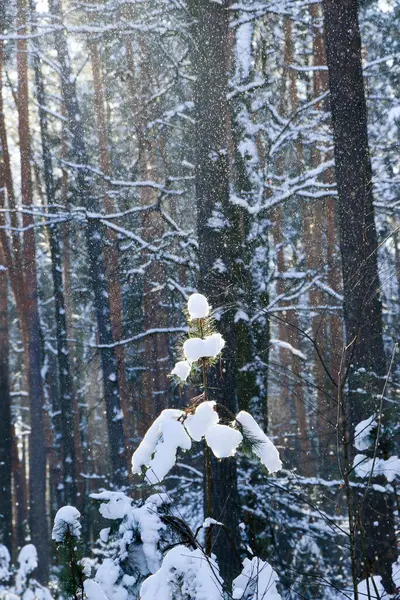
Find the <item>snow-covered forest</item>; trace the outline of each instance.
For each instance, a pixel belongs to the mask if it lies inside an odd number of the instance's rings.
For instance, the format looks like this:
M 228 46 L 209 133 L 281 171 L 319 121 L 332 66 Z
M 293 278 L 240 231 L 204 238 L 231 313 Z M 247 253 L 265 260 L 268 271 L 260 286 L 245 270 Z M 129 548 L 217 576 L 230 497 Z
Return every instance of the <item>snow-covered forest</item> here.
M 4 600 L 394 600 L 400 598 L 400 413 L 400 203 L 399 0 L 0 0 L 0 598 Z

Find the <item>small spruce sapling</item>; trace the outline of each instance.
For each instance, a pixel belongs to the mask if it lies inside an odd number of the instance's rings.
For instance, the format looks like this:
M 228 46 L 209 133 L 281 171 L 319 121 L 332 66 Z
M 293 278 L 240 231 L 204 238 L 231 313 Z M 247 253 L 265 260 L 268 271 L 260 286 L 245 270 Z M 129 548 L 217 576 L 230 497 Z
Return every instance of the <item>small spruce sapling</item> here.
M 72 598 L 75 600 L 84 600 L 84 594 L 85 565 L 83 561 L 83 556 L 80 538 L 81 526 L 80 519 L 81 515 L 75 507 L 69 506 L 61 507 L 55 516 L 52 534 L 52 539 L 56 542 L 61 561 L 61 570 L 59 576 L 60 586 L 61 590 L 67 598 Z

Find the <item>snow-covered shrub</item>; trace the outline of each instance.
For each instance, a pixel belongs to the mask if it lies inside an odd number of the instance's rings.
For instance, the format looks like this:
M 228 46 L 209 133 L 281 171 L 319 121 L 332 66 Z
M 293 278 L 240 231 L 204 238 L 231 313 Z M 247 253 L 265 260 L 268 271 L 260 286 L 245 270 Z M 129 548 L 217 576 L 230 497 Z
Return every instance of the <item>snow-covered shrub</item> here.
M 218 566 L 215 559 L 205 556 L 201 549 L 190 550 L 187 546 L 179 545 L 168 552 L 165 556 L 161 567 L 155 574 L 147 578 L 141 588 L 141 600 L 177 600 L 220 600 L 223 596 L 222 580 L 219 574 Z
M 243 561 L 243 569 L 241 573 L 233 582 L 233 586 L 232 595 L 235 600 L 282 600 L 278 592 L 276 586 L 278 578 L 275 572 L 267 562 L 256 557 L 251 560 L 247 558 Z
M 137 598 L 140 586 L 146 577 L 157 571 L 162 563 L 162 549 L 172 542 L 172 535 L 166 524 L 170 500 L 166 494 L 154 494 L 147 498 L 141 506 L 135 505 L 132 499 L 121 492 L 104 491 L 97 494 L 91 494 L 92 498 L 100 502 L 99 511 L 104 518 L 110 521 L 110 526 L 101 530 L 99 547 L 96 551 L 98 559 L 94 567 L 93 578 L 85 582 L 85 591 L 89 598 L 94 595 L 97 589 L 109 600 L 124 600 Z
M 0 591 L 6 590 L 9 582 L 11 578 L 11 572 L 10 568 L 11 562 L 11 558 L 7 547 L 0 544 Z
M 53 600 L 53 599 L 48 589 L 39 584 L 32 576 L 33 571 L 38 567 L 38 558 L 36 549 L 33 544 L 28 544 L 23 547 L 20 552 L 17 559 L 18 565 L 15 581 L 15 586 L 10 591 L 23 600 Z
M 0 544 L 0 600 L 53 600 L 52 596 L 48 589 L 37 582 L 32 576 L 34 571 L 38 565 L 37 551 L 34 545 L 28 544 L 23 547 L 20 552 L 17 559 L 18 567 L 16 568 L 11 567 L 11 561 L 8 549 L 4 546 Z M 14 583 L 11 581 L 14 573 L 15 579 Z

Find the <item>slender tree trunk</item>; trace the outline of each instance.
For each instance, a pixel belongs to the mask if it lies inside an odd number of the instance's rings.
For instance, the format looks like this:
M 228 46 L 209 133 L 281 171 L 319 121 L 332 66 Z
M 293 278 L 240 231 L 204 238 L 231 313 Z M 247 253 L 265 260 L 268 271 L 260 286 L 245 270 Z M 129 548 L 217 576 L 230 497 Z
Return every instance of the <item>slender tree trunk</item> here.
M 25 280 L 25 317 L 29 356 L 28 371 L 31 428 L 29 461 L 30 491 L 30 528 L 32 541 L 37 547 L 39 561 L 38 578 L 45 582 L 48 577 L 48 535 L 46 499 L 46 456 L 43 423 L 43 384 L 41 375 L 42 357 L 37 285 L 35 240 L 32 215 L 25 213 L 23 217 L 24 233 L 24 261 L 23 265 Z M 21 193 L 23 205 L 28 208 L 32 207 L 31 151 L 30 142 L 27 40 L 23 37 L 27 32 L 28 9 L 26 0 L 18 0 L 18 24 L 21 37 L 18 41 L 17 66 L 18 72 L 18 126 L 20 149 L 21 177 Z
M 12 425 L 12 452 L 11 456 L 12 468 L 13 498 L 13 507 L 14 511 L 13 518 L 15 522 L 15 534 L 13 542 L 13 555 L 24 545 L 26 538 L 28 519 L 27 482 L 25 465 L 25 461 L 19 457 L 18 446 L 18 442 L 14 425 Z
M 193 53 L 192 57 L 196 78 L 194 92 L 196 119 L 195 141 L 196 147 L 196 171 L 195 175 L 200 268 L 198 289 L 210 299 L 213 308 L 217 309 L 218 327 L 226 341 L 226 346 L 218 372 L 209 383 L 215 399 L 233 414 L 237 409 L 234 315 L 228 309 L 230 303 L 237 301 L 231 290 L 237 283 L 233 280 L 237 233 L 228 218 L 232 211 L 229 201 L 229 184 L 227 142 L 228 103 L 227 99 L 228 83 L 226 43 L 229 21 L 228 2 L 212 3 L 205 0 L 191 0 L 188 5 L 191 15 L 195 20 L 193 31 Z M 212 459 L 212 510 L 214 518 L 224 522 L 233 533 L 237 531 L 239 516 L 236 464 L 234 459 L 219 461 Z M 218 558 L 222 574 L 227 581 L 232 580 L 241 564 L 238 552 L 226 538 L 223 530 L 219 529 L 218 535 L 213 536 L 212 547 Z M 214 226 L 221 220 L 211 218 L 218 215 L 222 218 L 224 228 Z
M 57 54 L 61 69 L 61 84 L 71 137 L 73 158 L 77 165 L 75 186 L 77 195 L 82 206 L 86 206 L 89 212 L 85 229 L 85 234 L 90 273 L 97 324 L 102 370 L 104 395 L 105 399 L 110 453 L 112 469 L 111 479 L 115 485 L 123 484 L 127 475 L 125 463 L 125 446 L 122 422 L 123 418 L 119 396 L 117 363 L 112 333 L 110 309 L 103 259 L 103 246 L 102 237 L 106 235 L 95 216 L 91 218 L 90 213 L 98 213 L 98 200 L 94 194 L 88 163 L 88 158 L 86 150 L 83 125 L 76 92 L 76 86 L 71 69 L 68 48 L 64 31 L 57 30 L 54 35 Z M 54 15 L 62 24 L 62 10 L 60 0 L 53 0 L 51 8 Z
M 335 425 L 337 416 L 336 390 L 327 375 L 322 360 L 330 371 L 332 378 L 337 380 L 343 340 L 341 334 L 341 324 L 337 322 L 337 314 L 329 315 L 326 310 L 319 309 L 313 319 L 312 327 L 313 337 L 318 346 L 318 352 L 314 356 L 317 388 L 317 426 L 321 473 L 328 475 L 333 472 L 328 458 L 336 451 L 337 438 Z M 337 261 L 335 262 L 336 245 L 334 203 L 333 198 L 329 198 L 324 202 L 318 199 L 313 202 L 314 208 L 308 209 L 308 263 L 313 273 L 324 274 L 326 262 L 328 269 L 328 282 L 334 285 L 333 289 L 338 289 L 337 270 Z M 316 4 L 309 7 L 314 26 L 313 49 L 313 68 L 322 67 L 313 72 L 313 94 L 316 99 L 328 90 L 328 74 L 323 68 L 326 64 L 325 47 L 321 22 L 322 7 Z M 310 294 L 311 306 L 321 306 L 328 303 L 322 290 L 315 286 Z M 316 143 L 312 150 L 312 165 L 315 169 L 325 157 Z M 333 181 L 333 170 L 329 169 L 324 174 L 323 179 L 326 184 Z M 326 110 L 326 102 L 316 103 L 316 108 L 321 111 Z M 326 241 L 326 253 L 324 249 L 324 237 Z
M 150 99 L 155 85 L 151 60 L 145 39 L 139 39 L 140 49 L 139 57 L 136 62 L 131 40 L 127 38 L 125 46 L 129 73 L 129 88 L 135 120 L 135 132 L 137 137 L 139 158 L 138 163 L 139 176 L 142 180 L 158 181 L 160 168 L 157 162 L 156 141 L 150 137 L 146 129 L 147 122 L 152 118 L 153 104 Z M 168 376 L 168 335 L 163 333 L 147 336 L 144 342 L 144 360 L 146 367 L 142 377 L 143 392 L 139 397 L 137 428 L 138 435 L 144 435 L 156 415 L 167 406 Z M 143 322 L 144 330 L 168 327 L 168 313 L 165 307 L 166 298 L 165 281 L 165 266 L 157 256 L 143 255 L 143 262 L 147 264 L 143 282 Z M 150 243 L 162 237 L 164 230 L 164 223 L 158 210 L 143 212 L 142 220 L 143 238 Z M 158 192 L 150 187 L 141 187 L 140 192 L 141 207 L 155 206 L 158 201 Z M 141 77 L 134 77 L 139 72 Z
M 262 240 L 254 234 L 255 220 L 246 208 L 231 205 L 228 216 L 236 236 L 236 253 L 242 258 L 234 263 L 235 271 L 234 278 L 237 283 L 235 294 L 236 314 L 234 318 L 236 346 L 235 351 L 237 370 L 237 392 L 239 408 L 245 410 L 256 407 L 263 419 L 263 426 L 267 428 L 268 418 L 268 369 L 265 359 L 260 367 L 258 363 L 258 351 L 266 353 L 269 342 L 269 322 L 267 318 L 260 328 L 260 323 L 251 321 L 252 316 L 268 303 L 268 292 L 259 292 L 258 270 L 254 268 L 254 257 L 257 246 L 262 246 Z M 243 120 L 251 119 L 251 104 L 249 99 L 230 100 L 227 116 L 227 133 L 228 173 L 235 195 L 246 200 L 252 198 L 258 191 L 251 179 L 246 160 L 242 154 L 240 146 L 246 133 Z M 236 47 L 234 30 L 230 30 L 225 41 L 227 60 L 227 71 L 232 73 Z M 237 85 L 246 85 L 254 74 L 250 72 L 245 79 L 237 81 Z M 268 251 L 264 261 L 268 264 Z M 257 276 L 253 275 L 257 271 Z
M 48 227 L 55 308 L 58 372 L 61 419 L 61 449 L 63 469 L 62 473 L 63 481 L 63 500 L 65 504 L 74 504 L 76 500 L 76 474 L 74 432 L 73 393 L 72 381 L 70 369 L 69 350 L 67 339 L 67 329 L 63 282 L 62 277 L 62 263 L 59 228 L 56 224 Z M 45 190 L 50 214 L 56 201 L 55 195 L 53 171 L 47 116 L 44 108 L 46 102 L 43 79 L 39 58 L 35 53 L 34 61 L 36 92 L 39 108 L 39 115 L 41 135 Z
M 301 379 L 302 371 L 301 359 L 290 354 L 287 349 L 281 348 L 280 353 L 280 364 L 283 371 L 280 383 L 280 391 L 282 395 L 278 400 L 279 407 L 276 412 L 281 416 L 280 403 L 282 399 L 282 420 L 285 425 L 280 428 L 282 434 L 291 430 L 289 421 L 294 420 L 296 426 L 296 460 L 298 468 L 306 475 L 310 475 L 311 465 L 311 453 L 310 432 L 307 420 L 304 386 Z M 290 67 L 294 62 L 294 51 L 292 21 L 286 16 L 284 22 L 284 70 L 281 88 L 280 113 L 284 116 L 288 117 L 288 106 L 293 113 L 298 109 L 298 98 L 295 73 Z M 277 287 L 278 296 L 284 295 L 288 290 L 283 278 L 286 272 L 284 226 L 284 210 L 282 206 L 277 206 L 273 212 L 273 223 L 272 232 L 277 255 L 278 278 Z M 300 348 L 300 325 L 298 311 L 285 311 L 278 323 L 278 335 L 280 340 L 288 342 L 295 348 Z M 277 171 L 279 175 L 283 176 L 285 168 L 285 158 L 283 154 L 278 158 Z M 300 138 L 296 145 L 297 157 L 298 164 L 302 161 L 303 151 L 302 142 Z M 280 303 L 283 307 L 289 303 L 284 300 Z M 304 218 L 301 226 L 304 233 Z
M 4 52 L 4 41 L 0 39 L 0 132 L 1 154 L 1 180 L 7 192 L 7 203 L 10 210 L 10 223 L 13 230 L 8 238 L 5 228 L 0 230 L 0 235 L 3 247 L 4 256 L 10 276 L 9 280 L 14 296 L 20 318 L 21 335 L 25 342 L 26 338 L 24 334 L 24 288 L 20 234 L 17 230 L 19 229 L 19 223 L 16 210 L 15 198 L 8 143 L 3 100 L 3 74 Z M 5 22 L 4 10 L 5 6 L 1 3 L 0 10 L 0 25 Z M 6 225 L 5 212 L 0 215 L 0 221 L 1 225 Z M 1 207 L 5 208 L 5 194 L 1 195 Z
M 377 256 L 377 239 L 374 215 L 371 162 L 368 145 L 367 114 L 361 58 L 361 43 L 356 0 L 324 0 L 325 34 L 335 152 L 335 170 L 338 189 L 339 220 L 344 296 L 344 317 L 348 349 L 346 366 L 349 370 L 347 427 L 350 434 L 350 443 L 354 442 L 354 426 L 373 414 L 378 414 L 385 371 L 385 356 L 382 332 L 382 308 L 379 295 L 379 282 Z M 371 483 L 361 496 L 353 495 L 353 501 L 357 515 L 357 543 L 360 557 L 359 576 L 363 578 L 373 573 L 380 574 L 387 592 L 393 592 L 391 567 L 397 556 L 393 514 L 393 499 L 388 495 L 374 490 L 373 483 L 384 483 L 385 479 L 373 477 Z M 387 458 L 389 451 L 388 441 L 383 432 L 377 448 L 378 457 Z M 386 401 L 382 398 L 383 422 L 388 426 Z
M 13 530 L 12 521 L 12 492 L 11 488 L 12 472 L 12 463 L 11 459 L 12 447 L 11 399 L 9 381 L 9 345 L 8 322 L 8 276 L 1 244 L 0 242 L 0 542 L 4 544 L 11 550 L 12 534 Z
M 110 313 L 112 333 L 114 340 L 121 340 L 123 336 L 123 309 L 120 277 L 119 254 L 117 245 L 118 235 L 108 227 L 107 232 L 107 242 L 103 251 L 110 307 Z M 111 177 L 111 166 L 109 154 L 109 145 L 107 124 L 105 95 L 101 65 L 101 59 L 97 42 L 93 40 L 89 43 L 94 89 L 96 113 L 96 122 L 98 134 L 100 158 L 100 167 L 104 176 Z M 124 428 L 125 438 L 128 439 L 132 433 L 129 397 L 127 386 L 125 356 L 124 346 L 116 346 L 115 353 L 117 362 L 118 382 L 121 406 L 124 416 Z M 104 180 L 103 185 L 103 204 L 106 215 L 115 212 L 115 205 L 107 191 L 108 185 Z

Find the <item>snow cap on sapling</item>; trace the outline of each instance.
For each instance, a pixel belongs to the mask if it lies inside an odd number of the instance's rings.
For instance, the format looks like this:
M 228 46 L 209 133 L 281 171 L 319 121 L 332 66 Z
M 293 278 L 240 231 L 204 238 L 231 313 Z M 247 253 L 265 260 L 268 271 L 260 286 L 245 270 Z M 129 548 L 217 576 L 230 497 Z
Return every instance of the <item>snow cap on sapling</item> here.
M 206 432 L 205 437 L 207 444 L 211 449 L 214 455 L 218 458 L 227 458 L 235 455 L 238 447 L 241 443 L 243 439 L 241 432 L 226 425 L 216 424 L 208 428 Z
M 186 340 L 183 345 L 183 351 L 188 362 L 195 362 L 204 356 L 203 352 L 204 348 L 203 347 L 203 340 L 197 337 L 193 337 Z
M 201 319 L 205 318 L 209 315 L 210 309 L 207 298 L 203 295 L 198 293 L 194 293 L 189 297 L 188 302 L 188 311 L 190 320 L 197 319 Z
M 219 417 L 214 408 L 217 402 L 213 401 L 205 401 L 198 405 L 194 414 L 189 414 L 185 420 L 185 427 L 187 431 L 192 439 L 199 442 L 206 434 L 208 429 L 219 422 Z
M 80 538 L 81 525 L 80 520 L 81 514 L 75 507 L 67 505 L 59 509 L 55 516 L 52 534 L 52 539 L 58 543 L 63 543 L 67 534 L 73 537 Z
M 225 341 L 220 333 L 214 333 L 214 334 L 207 336 L 203 339 L 196 337 L 190 338 L 185 341 L 183 345 L 183 351 L 188 362 L 195 362 L 202 358 L 216 358 L 225 346 Z
M 174 375 L 184 382 L 186 382 L 187 379 L 190 374 L 191 368 L 191 364 L 187 361 L 178 361 L 171 372 L 171 375 Z
M 221 352 L 225 345 L 225 341 L 220 333 L 214 333 L 205 337 L 203 347 L 204 356 L 216 358 L 220 352 Z

